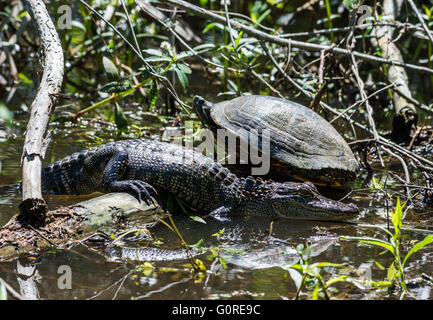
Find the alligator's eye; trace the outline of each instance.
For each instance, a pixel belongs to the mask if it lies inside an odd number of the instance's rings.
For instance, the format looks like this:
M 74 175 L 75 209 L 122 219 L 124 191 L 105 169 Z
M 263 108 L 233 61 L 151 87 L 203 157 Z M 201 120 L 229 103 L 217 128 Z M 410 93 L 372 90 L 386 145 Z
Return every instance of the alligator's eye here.
M 305 190 L 307 192 L 312 192 L 317 193 L 318 191 L 315 185 L 310 182 L 305 182 L 301 185 L 303 186 L 299 189 Z

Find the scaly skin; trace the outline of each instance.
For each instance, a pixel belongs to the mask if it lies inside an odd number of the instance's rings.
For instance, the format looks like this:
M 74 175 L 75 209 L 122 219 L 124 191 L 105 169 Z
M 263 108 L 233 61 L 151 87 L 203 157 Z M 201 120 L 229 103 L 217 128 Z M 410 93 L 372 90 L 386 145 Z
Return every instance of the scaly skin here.
M 140 200 L 148 201 L 151 195 L 156 195 L 158 189 L 170 192 L 200 211 L 215 214 L 259 215 L 308 220 L 346 220 L 356 217 L 359 209 L 353 204 L 346 204 L 323 197 L 311 183 L 297 183 L 291 182 L 279 183 L 251 177 L 239 178 L 222 165 L 199 153 L 174 144 L 142 139 L 113 142 L 76 153 L 50 165 L 42 170 L 42 187 L 44 192 L 59 194 L 85 194 L 97 191 L 104 192 L 130 192 Z

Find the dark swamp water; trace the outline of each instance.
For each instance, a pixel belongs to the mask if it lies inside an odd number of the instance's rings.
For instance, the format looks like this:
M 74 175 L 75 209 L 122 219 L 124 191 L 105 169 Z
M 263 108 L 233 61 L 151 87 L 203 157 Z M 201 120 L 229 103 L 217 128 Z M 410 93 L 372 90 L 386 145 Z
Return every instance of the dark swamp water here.
M 184 250 L 176 235 L 161 223 L 150 229 L 151 235 L 162 243 L 158 247 L 150 246 L 138 251 L 133 242 L 128 242 L 126 248 L 115 247 L 108 250 L 100 244 L 78 245 L 67 251 L 53 250 L 40 257 L 4 263 L 0 263 L 0 277 L 29 298 L 54 299 L 278 299 L 295 299 L 297 289 L 292 276 L 296 277 L 289 267 L 300 260 L 295 247 L 308 242 L 310 246 L 311 263 L 324 262 L 343 264 L 342 268 L 324 267 L 321 272 L 325 280 L 344 275 L 359 281 L 364 280 L 386 281 L 388 267 L 393 260 L 391 255 L 376 247 L 352 241 L 341 240 L 339 236 L 366 236 L 386 239 L 382 232 L 365 224 L 386 226 L 386 209 L 384 197 L 373 191 L 359 187 L 366 173 L 362 171 L 354 186 L 355 191 L 344 201 L 357 203 L 361 212 L 358 218 L 351 223 L 293 221 L 281 219 L 273 221 L 262 217 L 237 217 L 230 221 L 220 221 L 207 217 L 204 223 L 193 220 L 182 214 L 174 216 L 174 222 L 187 243 L 191 245 L 202 240 L 203 252 L 195 252 L 194 258 L 200 259 L 205 265 L 207 272 L 199 276 L 193 272 Z M 20 181 L 21 170 L 19 166 L 25 125 L 27 118 L 26 114 L 16 116 L 17 127 L 11 128 L 1 127 L 0 152 L 0 225 L 4 225 L 17 210 L 20 199 L 20 191 L 10 185 Z M 93 145 L 117 138 L 114 129 L 102 121 L 82 120 L 75 124 L 58 122 L 51 126 L 53 136 L 46 155 L 46 163 Z M 339 299 L 397 299 L 399 294 L 386 289 L 375 290 L 345 281 L 332 285 L 332 297 Z M 412 256 L 406 265 L 405 274 L 407 279 L 419 278 L 423 274 L 432 275 L 433 246 L 428 246 Z M 163 128 L 172 126 L 172 120 L 159 120 L 143 112 L 126 112 L 127 116 L 146 128 L 143 134 L 152 137 L 160 136 Z M 432 228 L 431 209 L 419 207 L 406 210 L 403 226 L 427 230 Z M 47 195 L 50 209 L 79 202 L 95 195 L 85 197 Z M 409 291 L 419 299 L 433 299 L 432 285 L 422 282 Z M 59 288 L 59 281 L 64 265 L 71 269 L 72 289 Z M 422 240 L 429 232 L 403 231 L 404 244 Z M 304 287 L 300 299 L 310 299 L 312 288 Z M 345 195 L 323 190 L 328 196 L 338 199 Z M 221 260 L 212 255 L 212 250 L 218 252 Z M 387 170 L 401 170 L 392 166 L 387 164 Z M 393 208 L 395 199 L 388 205 Z M 224 229 L 219 237 L 214 235 Z

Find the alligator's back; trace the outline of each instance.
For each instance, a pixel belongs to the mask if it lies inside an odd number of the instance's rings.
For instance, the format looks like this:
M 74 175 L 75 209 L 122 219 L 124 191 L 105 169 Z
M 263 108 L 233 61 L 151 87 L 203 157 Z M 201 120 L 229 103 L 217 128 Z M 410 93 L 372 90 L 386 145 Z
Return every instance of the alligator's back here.
M 99 191 L 109 191 L 104 186 L 104 179 L 111 174 L 118 174 L 114 179 L 119 180 L 139 180 L 144 181 L 157 189 L 161 189 L 169 191 L 190 203 L 198 209 L 213 209 L 215 205 L 220 205 L 219 200 L 221 192 L 220 188 L 222 183 L 229 184 L 236 178 L 230 171 L 206 156 L 181 146 L 147 139 L 133 139 L 117 141 L 79 152 L 56 162 L 43 169 L 42 176 L 43 191 L 48 193 L 65 194 L 84 194 Z M 116 157 L 120 154 L 126 155 L 123 157 Z

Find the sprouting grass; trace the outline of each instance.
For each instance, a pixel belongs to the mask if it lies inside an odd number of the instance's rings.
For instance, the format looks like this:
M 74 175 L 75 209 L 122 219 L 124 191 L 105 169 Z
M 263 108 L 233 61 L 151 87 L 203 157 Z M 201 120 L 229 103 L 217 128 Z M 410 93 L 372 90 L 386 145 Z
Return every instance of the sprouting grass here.
M 400 203 L 400 199 L 397 197 L 396 209 L 392 212 L 392 216 L 391 218 L 394 232 L 393 233 L 387 229 L 379 226 L 375 226 L 389 236 L 387 241 L 370 237 L 352 237 L 342 236 L 341 239 L 351 241 L 357 241 L 370 244 L 382 248 L 391 253 L 394 259 L 387 269 L 387 279 L 399 285 L 403 291 L 401 297 L 402 299 L 408 294 L 413 297 L 407 289 L 406 280 L 404 272 L 406 264 L 411 255 L 418 251 L 427 245 L 433 242 L 433 235 L 426 236 L 423 240 L 416 243 L 412 246 L 404 256 L 401 250 L 402 231 L 402 225 L 403 207 Z
M 329 29 L 333 29 L 332 16 L 330 4 L 329 0 L 325 0 L 326 10 L 328 22 L 328 25 Z M 333 44 L 334 42 L 334 34 L 332 31 L 330 34 L 330 39 Z
M 347 275 L 343 275 L 329 279 L 330 280 L 325 281 L 321 273 L 323 267 L 343 267 L 343 265 L 334 263 L 325 262 L 311 263 L 310 248 L 307 242 L 304 248 L 303 244 L 298 245 L 296 249 L 299 255 L 299 259 L 298 263 L 286 266 L 285 269 L 289 271 L 291 277 L 295 283 L 297 289 L 297 293 L 295 299 L 299 299 L 302 288 L 312 289 L 312 299 L 317 301 L 321 295 L 328 300 L 332 299 L 329 290 L 330 286 L 338 282 L 347 281 Z

